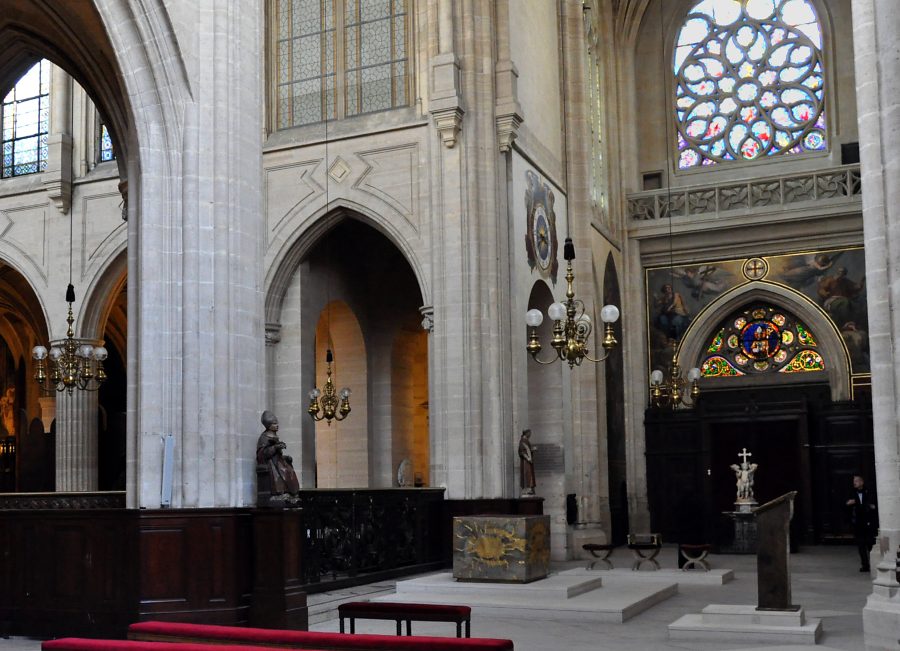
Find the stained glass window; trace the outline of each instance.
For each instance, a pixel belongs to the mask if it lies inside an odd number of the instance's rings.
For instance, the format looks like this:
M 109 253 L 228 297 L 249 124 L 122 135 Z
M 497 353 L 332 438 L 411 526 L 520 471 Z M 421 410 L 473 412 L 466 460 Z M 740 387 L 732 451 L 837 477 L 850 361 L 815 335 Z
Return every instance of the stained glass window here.
M 276 126 L 280 129 L 365 113 L 384 110 L 409 104 L 408 75 L 408 17 L 407 0 L 276 0 L 276 27 Z
M 679 31 L 674 52 L 675 91 L 678 162 L 679 169 L 688 169 L 733 160 L 755 160 L 779 154 L 820 151 L 827 148 L 821 27 L 811 0 L 704 0 L 695 4 Z
M 49 105 L 50 63 L 46 60 L 42 60 L 26 72 L 9 92 L 0 105 L 0 125 L 2 125 L 2 159 L 0 159 L 0 177 L 5 178 L 45 171 L 47 162 L 47 141 L 49 126 Z
M 108 129 L 105 123 L 101 121 L 99 125 L 98 154 L 98 158 L 99 162 L 103 162 L 110 161 L 116 158 L 111 137 Z
M 826 370 L 825 361 L 817 350 L 816 340 L 808 327 L 788 313 L 775 307 L 766 305 L 758 305 L 743 309 L 729 317 L 716 332 L 705 349 L 706 356 L 700 367 L 702 377 L 732 377 L 774 372 L 793 373 Z

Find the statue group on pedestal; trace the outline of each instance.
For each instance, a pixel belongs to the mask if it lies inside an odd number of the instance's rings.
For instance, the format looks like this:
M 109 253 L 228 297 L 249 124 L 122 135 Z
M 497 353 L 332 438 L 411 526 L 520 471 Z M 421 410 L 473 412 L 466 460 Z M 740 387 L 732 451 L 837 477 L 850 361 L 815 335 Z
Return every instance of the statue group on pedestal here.
M 737 492 L 736 504 L 755 504 L 756 502 L 753 489 L 755 472 L 758 468 L 758 464 L 748 462 L 746 458 L 753 455 L 744 448 L 743 451 L 737 455 L 743 459 L 740 465 L 733 464 L 729 467 L 735 472 Z

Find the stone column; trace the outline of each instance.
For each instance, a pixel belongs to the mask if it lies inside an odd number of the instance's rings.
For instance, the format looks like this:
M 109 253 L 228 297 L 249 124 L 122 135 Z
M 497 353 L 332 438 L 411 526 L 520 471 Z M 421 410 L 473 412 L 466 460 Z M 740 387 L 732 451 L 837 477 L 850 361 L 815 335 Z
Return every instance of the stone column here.
M 868 294 L 870 347 L 879 354 L 872 356 L 872 377 L 875 463 L 880 522 L 879 538 L 873 551 L 873 564 L 876 568 L 873 590 L 863 611 L 866 650 L 895 649 L 900 635 L 900 586 L 896 580 L 897 554 L 900 546 L 900 390 L 900 276 L 896 271 L 900 258 L 900 234 L 895 225 L 900 223 L 900 64 L 900 13 L 894 0 L 853 0 L 854 47 L 863 195 L 863 214 Z
M 71 394 L 66 391 L 58 393 L 56 401 L 56 471 L 55 487 L 58 492 L 98 491 L 98 392 L 85 390 L 74 389 Z M 94 346 L 98 342 L 86 341 Z
M 43 178 L 43 184 L 51 200 L 60 212 L 64 214 L 68 213 L 71 204 L 72 184 L 72 79 L 63 69 L 51 63 L 50 102 L 47 164 Z
M 262 0 L 243 0 L 237 12 L 234 4 L 200 0 L 188 3 L 154 3 L 152 11 L 128 13 L 126 3 L 98 2 L 108 13 L 108 29 L 117 53 L 135 124 L 129 133 L 128 168 L 141 172 L 129 178 L 128 276 L 129 290 L 127 506 L 158 508 L 164 459 L 160 438 L 170 433 L 175 436 L 172 508 L 244 506 L 255 502 L 255 443 L 261 429 L 259 418 L 265 391 L 262 255 L 265 225 L 262 213 L 262 140 L 264 81 L 264 13 Z

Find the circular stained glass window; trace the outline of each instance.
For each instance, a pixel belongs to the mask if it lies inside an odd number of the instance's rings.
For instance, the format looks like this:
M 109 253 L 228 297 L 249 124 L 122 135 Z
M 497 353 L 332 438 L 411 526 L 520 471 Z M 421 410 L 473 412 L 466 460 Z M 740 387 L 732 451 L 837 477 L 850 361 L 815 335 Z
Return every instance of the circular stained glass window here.
M 778 327 L 774 322 L 767 320 L 754 320 L 745 325 L 740 334 L 741 348 L 745 355 L 754 360 L 764 360 L 774 356 L 779 350 L 781 343 L 781 333 Z
M 687 169 L 733 160 L 753 160 L 779 154 L 826 150 L 827 144 L 824 99 L 824 77 L 821 28 L 811 0 L 704 0 L 694 4 L 679 32 L 674 52 L 675 108 L 679 169 Z

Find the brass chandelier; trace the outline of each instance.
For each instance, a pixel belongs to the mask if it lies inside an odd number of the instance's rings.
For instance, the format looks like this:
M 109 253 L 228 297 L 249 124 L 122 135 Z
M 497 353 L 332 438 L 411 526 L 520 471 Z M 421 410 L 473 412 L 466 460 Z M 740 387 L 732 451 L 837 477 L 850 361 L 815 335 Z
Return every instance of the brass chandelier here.
M 326 354 L 326 381 L 322 392 L 317 388 L 312 389 L 309 393 L 310 402 L 307 411 L 314 421 L 318 422 L 324 420 L 330 425 L 332 420 L 340 422 L 348 416 L 351 410 L 349 399 L 352 391 L 346 386 L 336 393 L 332 378 L 333 353 L 329 348 Z
M 72 304 L 75 300 L 73 284 L 68 284 L 66 299 L 68 303 L 67 331 L 65 340 L 52 342 L 49 350 L 40 344 L 32 349 L 32 358 L 37 361 L 34 377 L 38 384 L 47 391 L 65 392 L 72 394 L 75 389 L 93 391 L 97 391 L 107 378 L 103 364 L 108 354 L 106 348 L 78 342 L 74 337 L 73 323 L 74 319 Z M 50 374 L 47 373 L 47 361 L 49 357 Z
M 558 360 L 566 361 L 570 367 L 580 366 L 585 359 L 591 362 L 600 362 L 605 360 L 617 343 L 612 326 L 619 318 L 619 309 L 613 305 L 606 305 L 601 309 L 600 316 L 605 328 L 602 344 L 604 351 L 602 356 L 593 359 L 589 354 L 588 341 L 593 330 L 593 322 L 586 312 L 583 301 L 576 299 L 573 286 L 574 276 L 572 261 L 575 257 L 574 247 L 571 238 L 566 238 L 564 246 L 564 257 L 567 262 L 566 278 L 567 284 L 566 299 L 565 303 L 555 302 L 548 307 L 548 317 L 554 321 L 553 334 L 550 345 L 556 352 L 556 357 L 546 360 L 540 360 L 537 356 L 543 348 L 536 329 L 543 323 L 543 313 L 537 309 L 531 309 L 526 314 L 526 324 L 530 327 L 530 331 L 526 349 L 535 361 L 541 364 L 550 364 Z
M 677 360 L 677 345 L 674 339 L 672 343 L 673 352 L 668 376 L 665 376 L 662 370 L 656 369 L 650 374 L 650 388 L 651 406 L 658 408 L 667 408 L 676 409 L 680 406 L 691 407 L 695 406 L 700 396 L 699 380 L 701 376 L 700 368 L 694 367 L 689 370 L 686 378 L 682 376 L 682 372 Z
M 58 341 L 51 341 L 49 351 L 46 346 L 38 345 L 32 349 L 32 357 L 37 362 L 33 378 L 46 392 L 66 392 L 71 395 L 75 389 L 87 391 L 97 391 L 107 378 L 103 363 L 107 359 L 108 351 L 102 345 L 96 346 L 75 339 L 73 305 L 75 298 L 74 287 L 72 283 L 73 237 L 73 218 L 70 213 L 70 257 L 69 280 L 65 297 L 68 307 L 66 339 Z

